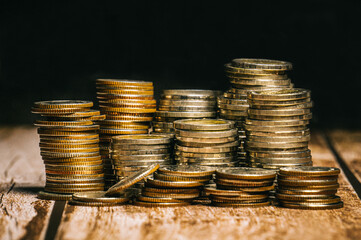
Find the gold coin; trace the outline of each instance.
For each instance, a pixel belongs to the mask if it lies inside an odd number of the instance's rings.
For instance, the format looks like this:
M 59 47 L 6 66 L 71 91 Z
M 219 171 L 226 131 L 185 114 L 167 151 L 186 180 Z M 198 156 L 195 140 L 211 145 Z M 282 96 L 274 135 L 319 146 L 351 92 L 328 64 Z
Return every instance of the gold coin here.
M 204 107 L 214 107 L 216 106 L 216 102 L 213 100 L 203 100 L 185 99 L 178 100 L 174 99 L 161 99 L 159 102 L 159 106 L 170 106 L 189 107 L 193 106 Z
M 258 187 L 269 186 L 273 185 L 273 179 L 268 181 L 260 181 L 240 180 L 221 178 L 217 178 L 215 181 L 215 183 L 223 186 L 227 186 L 244 187 Z
M 97 125 L 91 124 L 93 125 L 75 126 L 50 126 L 44 127 L 41 129 L 46 129 L 51 131 L 55 131 L 72 132 L 76 132 L 78 135 L 79 133 L 77 132 L 89 131 L 94 131 L 99 129 L 99 125 Z
M 96 161 L 101 160 L 101 157 L 98 155 L 94 156 L 86 157 L 77 157 L 61 158 L 43 157 L 44 162 L 45 161 L 49 161 L 64 162 L 85 162 Z
M 274 186 L 273 185 L 269 186 L 259 187 L 240 187 L 224 185 L 217 184 L 217 188 L 227 190 L 236 190 L 246 192 L 251 192 L 249 193 L 256 192 L 264 192 L 274 190 Z
M 104 189 L 104 187 L 100 187 L 84 188 L 55 188 L 45 187 L 45 191 L 55 193 L 71 193 L 71 194 L 76 192 L 80 192 L 97 191 L 103 191 Z
M 297 88 L 292 89 L 279 90 L 275 91 L 269 90 L 264 91 L 252 92 L 248 93 L 248 98 L 251 99 L 265 100 L 276 101 L 286 101 L 302 99 L 306 98 L 310 98 L 311 93 L 309 90 Z
M 74 193 L 73 196 L 73 200 L 84 202 L 90 202 L 109 203 L 124 203 L 129 201 L 129 196 L 130 198 L 131 192 L 129 191 L 125 191 L 124 193 L 120 193 L 119 196 L 115 196 L 111 197 L 105 195 L 105 191 L 97 191 L 93 192 L 88 192 Z
M 310 189 L 302 189 L 296 190 L 298 189 L 291 190 L 279 188 L 277 189 L 277 193 L 281 194 L 294 195 L 333 195 L 337 193 L 337 189 L 326 190 Z
M 231 208 L 238 207 L 259 207 L 268 206 L 270 205 L 270 201 L 265 201 L 267 202 L 251 203 L 226 203 L 212 202 L 213 205 L 217 207 L 233 207 Z
M 159 168 L 159 164 L 155 164 L 148 166 L 149 167 L 143 169 L 138 172 L 135 173 L 128 177 L 121 180 L 106 191 L 105 195 L 109 196 L 113 195 L 119 192 L 132 186 L 138 182 L 142 180 L 154 172 Z
M 263 198 L 268 197 L 268 194 L 264 193 L 257 193 L 259 194 L 244 192 L 245 191 L 232 190 L 218 189 L 214 187 L 208 186 L 204 188 L 204 191 L 206 195 L 210 195 L 220 197 L 231 197 L 250 198 Z
M 158 171 L 159 173 L 167 175 L 180 176 L 197 177 L 212 176 L 215 171 L 215 169 L 210 167 L 198 166 L 180 166 L 174 165 L 176 166 L 165 166 L 161 167 Z
M 47 183 L 67 184 L 81 184 L 98 183 L 104 183 L 104 178 L 98 178 L 90 179 L 92 178 L 84 179 L 61 179 L 49 177 L 47 177 L 46 180 Z
M 124 108 L 118 107 L 104 107 L 100 106 L 100 110 L 103 112 L 109 112 L 126 113 L 154 113 L 156 112 L 156 108 L 147 108 L 123 107 Z
M 54 145 L 67 146 L 94 145 L 99 143 L 99 138 L 83 139 L 73 139 L 57 137 L 41 137 L 40 139 L 40 143 L 38 144 L 42 144 L 44 146 L 50 146 Z
M 326 176 L 337 175 L 340 173 L 340 169 L 331 167 L 318 167 L 314 166 L 312 167 L 302 167 L 284 168 L 280 169 L 280 174 L 286 175 L 299 176 Z
M 268 69 L 264 69 L 266 70 L 261 69 L 249 68 L 238 67 L 232 66 L 232 64 L 231 63 L 227 63 L 226 65 L 225 63 L 225 71 L 231 73 L 251 74 L 254 75 L 268 75 L 272 74 L 277 75 L 283 75 L 285 74 L 285 70 L 278 70 L 272 69 L 274 70 Z
M 45 186 L 45 188 L 58 188 L 62 189 L 77 188 L 91 188 L 96 187 L 94 188 L 104 187 L 104 182 L 88 183 L 62 183 L 57 182 L 55 183 L 51 182 L 47 182 Z
M 95 115 L 97 116 L 92 116 L 87 119 L 93 121 L 98 121 L 105 120 L 106 119 L 106 115 Z
M 343 203 L 341 200 L 340 202 L 331 204 L 323 204 L 305 203 L 292 203 L 294 204 L 288 203 L 281 203 L 281 206 L 287 208 L 303 209 L 314 210 L 319 210 L 336 209 L 341 208 L 343 207 Z
M 145 187 L 141 190 L 144 192 L 147 192 L 163 194 L 198 194 L 198 195 L 200 194 L 200 190 L 197 188 L 160 188 Z
M 89 153 L 97 152 L 99 151 L 99 147 L 92 147 L 74 148 L 65 148 L 57 147 L 59 148 L 49 147 L 41 147 L 40 149 L 42 154 L 46 154 L 55 153 L 55 154 L 62 153 Z
M 95 148 L 99 148 L 99 144 L 98 143 L 94 144 L 70 144 L 48 143 L 44 143 L 40 142 L 39 145 L 42 149 L 42 150 L 49 149 L 51 149 L 50 150 L 59 148 L 60 149 L 82 149 L 86 148 L 89 149 Z
M 88 202 L 72 200 L 68 202 L 70 203 L 68 204 L 80 206 L 97 207 L 107 207 L 118 206 L 123 205 L 129 201 L 131 199 L 126 199 L 128 200 L 120 203 L 98 202 Z
M 102 159 L 97 161 L 85 161 L 77 162 L 79 161 L 67 162 L 49 161 L 44 161 L 45 166 L 46 165 L 55 167 L 56 166 L 76 166 L 74 165 L 80 166 L 97 165 L 99 165 L 103 163 Z
M 155 179 L 147 179 L 146 184 L 147 187 L 151 187 L 176 188 L 190 188 L 199 187 L 205 185 L 201 182 L 191 181 L 176 181 L 178 182 L 172 181 L 166 181 Z
M 91 121 L 52 121 L 36 120 L 34 124 L 34 125 L 39 127 L 56 126 L 78 126 L 87 125 L 91 125 L 94 123 Z
M 181 181 L 179 182 L 186 181 L 195 181 L 205 183 L 210 181 L 211 179 L 211 177 L 210 176 L 200 177 L 190 177 L 180 176 L 168 175 L 164 174 L 154 173 L 154 179 L 158 180 L 169 181 Z
M 99 101 L 99 104 L 104 104 L 108 106 L 116 106 L 126 104 L 135 104 L 152 105 L 156 105 L 156 100 L 154 99 L 146 100 L 148 99 L 110 99 L 103 101 Z
M 187 200 L 185 199 L 181 199 L 183 200 L 173 198 L 161 197 L 153 197 L 140 195 L 140 196 L 137 197 L 138 202 L 139 201 L 145 202 L 158 203 L 178 203 L 187 202 Z
M 185 206 L 190 205 L 190 203 L 185 201 L 183 202 L 179 202 L 165 203 L 161 203 L 145 202 L 137 200 L 138 201 L 134 201 L 134 205 L 138 206 L 149 207 L 172 207 Z
M 232 59 L 231 65 L 235 67 L 250 69 L 261 69 L 266 71 L 267 70 L 279 70 L 284 71 L 293 69 L 292 68 L 292 64 L 289 62 L 276 60 L 264 59 L 243 58 Z
M 128 86 L 145 86 L 143 87 L 153 86 L 153 82 L 143 81 L 136 80 L 120 79 L 97 79 L 96 82 L 96 84 L 109 85 Z
M 184 130 L 203 131 L 217 131 L 233 129 L 235 123 L 232 121 L 225 120 L 219 119 L 185 119 L 183 120 L 178 120 L 174 122 L 174 127 L 178 129 Z
M 88 108 L 33 108 L 35 107 L 31 108 L 31 112 L 36 114 L 47 115 L 64 115 L 71 114 L 77 112 L 89 110 Z
M 50 200 L 63 201 L 67 201 L 72 199 L 72 195 L 70 194 L 60 194 L 47 192 L 41 191 L 39 191 L 38 195 L 38 199 L 39 198 L 43 200 Z
M 148 133 L 148 129 L 115 129 L 105 128 L 101 128 L 100 130 L 99 128 L 99 133 L 104 134 L 111 134 L 120 135 L 137 134 L 144 134 Z
M 274 179 L 276 176 L 276 171 L 263 169 L 259 168 L 230 168 L 226 169 L 219 169 L 216 171 L 216 175 L 217 179 L 220 178 L 232 179 L 247 180 L 263 180 Z
M 89 101 L 75 100 L 53 100 L 51 101 L 45 101 L 35 102 L 34 105 L 35 108 L 48 108 L 52 109 L 59 108 L 89 108 L 93 106 L 93 102 Z
M 55 173 L 47 173 L 46 171 L 46 178 L 48 179 L 52 178 L 53 179 L 75 179 L 73 180 L 80 179 L 89 179 L 104 178 L 104 173 L 92 172 L 94 173 L 86 173 L 84 174 L 83 172 L 76 174 L 67 174 L 59 173 L 61 174 Z
M 114 136 L 112 139 L 112 143 L 120 144 L 124 144 L 124 145 L 128 144 L 155 145 L 169 144 L 173 141 L 172 140 L 169 136 L 163 135 L 154 135 L 145 134 L 141 135 L 134 135 L 118 136 Z
M 173 111 L 157 111 L 155 115 L 156 117 L 173 118 L 212 118 L 216 117 L 216 112 L 214 111 L 195 112 Z

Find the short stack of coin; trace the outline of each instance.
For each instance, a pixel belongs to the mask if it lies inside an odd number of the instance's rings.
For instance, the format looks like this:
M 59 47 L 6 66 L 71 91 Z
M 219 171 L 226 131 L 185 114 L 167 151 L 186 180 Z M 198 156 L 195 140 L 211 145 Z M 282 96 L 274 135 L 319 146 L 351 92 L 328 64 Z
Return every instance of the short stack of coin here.
M 310 131 L 307 125 L 312 116 L 311 110 L 312 104 L 309 89 L 293 89 L 256 91 L 258 92 L 248 92 L 248 100 L 250 104 L 249 116 L 245 123 L 245 127 L 247 136 L 246 143 L 246 149 L 248 153 L 248 158 L 250 166 L 267 168 L 275 168 L 308 165 L 312 165 L 311 153 L 308 148 L 308 143 L 310 139 Z
M 158 164 L 161 166 L 166 166 L 172 164 L 173 137 L 171 135 L 159 134 L 149 135 L 151 134 L 144 134 L 140 135 L 125 135 L 115 136 L 112 138 L 110 154 L 112 162 L 114 166 L 118 180 L 120 180 L 136 172 L 153 164 Z
M 254 90 L 279 89 L 292 88 L 293 86 L 286 73 L 287 71 L 292 69 L 292 64 L 288 62 L 264 59 L 254 59 L 241 58 L 232 60 L 231 63 L 225 64 L 225 71 L 227 76 L 230 80 L 232 87 L 226 92 L 222 96 L 218 97 L 218 102 L 219 114 L 221 118 L 236 121 L 237 128 L 239 129 L 239 135 L 241 142 L 238 152 L 238 157 L 241 162 L 246 162 L 246 152 L 244 148 L 244 140 L 246 137 L 243 125 L 245 119 L 248 115 L 248 111 L 249 105 L 247 99 L 247 92 Z
M 99 102 L 100 111 L 106 115 L 106 119 L 100 122 L 100 146 L 102 159 L 105 161 L 106 187 L 109 187 L 115 183 L 115 177 L 114 170 L 109 157 L 109 144 L 112 136 L 134 134 L 147 134 L 150 128 L 150 124 L 153 118 L 153 115 L 156 110 L 156 102 L 154 98 L 154 88 L 152 82 L 117 79 L 96 79 L 97 95 Z
M 233 121 L 218 119 L 186 119 L 182 120 L 177 120 L 174 122 L 176 139 L 175 148 L 175 163 L 181 165 L 200 165 L 216 167 L 229 167 L 238 166 L 237 154 L 237 150 L 240 144 L 239 143 L 237 132 Z
M 202 187 L 210 181 L 214 172 L 213 168 L 198 166 L 169 166 L 159 168 L 157 172 L 155 173 L 153 178 L 148 178 L 145 183 L 145 186 L 142 190 L 142 192 L 135 202 L 135 205 L 153 207 L 162 207 L 183 206 L 191 204 L 193 200 L 197 199 L 200 195 Z
M 36 120 L 35 125 L 39 127 L 38 131 L 40 138 L 40 145 L 41 155 L 44 161 L 46 174 L 46 183 L 45 190 L 39 193 L 39 197 L 44 199 L 59 200 L 69 200 L 72 193 L 76 192 L 104 190 L 104 177 L 102 160 L 99 154 L 99 136 L 97 132 L 99 125 L 94 125 L 93 121 L 104 119 L 104 117 L 100 115 L 99 111 L 91 110 L 93 103 L 89 101 L 67 100 L 49 101 L 35 102 L 31 112 L 44 116 L 46 120 Z
M 223 207 L 258 207 L 270 205 L 269 195 L 270 191 L 274 189 L 274 180 L 276 176 L 276 172 L 272 170 L 268 170 L 256 168 L 225 168 L 216 171 L 216 187 L 205 187 L 205 194 L 209 196 L 212 201 L 212 205 Z
M 205 90 L 181 89 L 176 89 L 172 90 L 164 90 L 160 98 L 158 110 L 155 115 L 155 119 L 153 122 L 153 131 L 163 133 L 174 133 L 173 121 L 180 119 L 191 119 L 214 118 L 216 117 L 216 98 L 220 93 L 219 91 Z
M 280 206 L 288 208 L 307 209 L 316 209 L 314 210 L 328 209 L 343 208 L 343 203 L 339 196 L 335 195 L 339 186 L 338 181 L 338 176 L 340 172 L 339 168 L 323 167 L 315 167 L 308 166 L 304 167 L 291 167 L 281 168 L 277 176 L 278 184 L 276 196 L 279 202 Z

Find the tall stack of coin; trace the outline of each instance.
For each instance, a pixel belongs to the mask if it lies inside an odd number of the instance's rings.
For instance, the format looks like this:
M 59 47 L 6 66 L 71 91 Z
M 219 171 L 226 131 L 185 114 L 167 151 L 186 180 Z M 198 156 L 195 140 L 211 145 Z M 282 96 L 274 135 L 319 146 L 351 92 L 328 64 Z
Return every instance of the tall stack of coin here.
M 161 207 L 182 206 L 189 205 L 194 200 L 199 197 L 201 191 L 200 188 L 210 181 L 214 172 L 212 168 L 197 166 L 170 166 L 166 167 L 160 167 L 154 175 L 154 178 L 148 178 L 143 189 L 141 194 L 137 199 L 134 205 L 154 207 Z
M 293 167 L 281 168 L 278 174 L 278 184 L 276 196 L 279 201 L 280 206 L 288 208 L 307 209 L 314 209 L 318 210 L 325 209 L 334 209 L 344 207 L 340 197 L 335 195 L 339 186 L 338 181 L 338 176 L 340 172 L 339 168 L 323 167 L 307 167 Z
M 236 128 L 233 121 L 218 119 L 186 119 L 174 121 L 174 124 L 176 137 L 175 152 L 175 162 L 180 165 L 193 165 L 191 164 L 219 167 L 225 167 L 238 166 L 237 153 L 239 142 Z
M 220 94 L 218 91 L 206 90 L 180 89 L 176 89 L 172 90 L 164 90 L 160 98 L 158 110 L 155 115 L 155 119 L 153 122 L 153 131 L 163 133 L 170 133 L 174 132 L 173 121 L 180 119 L 189 119 L 216 118 L 216 97 Z
M 250 166 L 268 168 L 275 168 L 308 165 L 312 165 L 311 153 L 308 148 L 308 143 L 310 139 L 310 131 L 307 125 L 312 116 L 311 111 L 312 103 L 310 97 L 310 91 L 303 89 L 286 89 L 284 90 L 273 90 L 257 91 L 248 93 L 248 100 L 250 105 L 249 116 L 245 123 L 247 134 L 246 145 Z
M 268 170 L 256 168 L 224 168 L 216 171 L 216 187 L 205 187 L 205 194 L 210 196 L 213 205 L 223 207 L 257 207 L 270 205 L 269 195 L 270 191 L 274 189 L 274 180 L 276 176 L 276 172 L 272 170 Z
M 169 135 L 155 135 L 143 134 L 141 135 L 125 135 L 115 136 L 112 138 L 110 154 L 112 162 L 114 166 L 118 180 L 120 180 L 140 170 L 148 167 L 154 164 L 158 164 L 161 166 L 172 165 L 172 157 L 173 137 Z
M 225 72 L 231 83 L 231 88 L 226 92 L 222 96 L 218 97 L 218 102 L 219 114 L 221 118 L 236 121 L 237 128 L 239 129 L 239 135 L 241 142 L 238 153 L 240 162 L 246 162 L 246 152 L 243 146 L 246 137 L 243 125 L 245 119 L 248 115 L 248 111 L 249 105 L 247 99 L 247 92 L 254 90 L 279 89 L 292 88 L 293 86 L 286 73 L 287 71 L 292 69 L 292 64 L 288 62 L 264 59 L 256 59 L 238 58 L 240 59 L 235 59 L 225 65 Z
M 38 132 L 40 136 L 40 145 L 41 155 L 44 161 L 46 174 L 46 183 L 45 190 L 39 193 L 39 197 L 44 199 L 61 200 L 69 200 L 74 192 L 92 191 L 104 189 L 104 177 L 102 161 L 99 152 L 99 136 L 97 132 L 99 125 L 94 125 L 93 121 L 100 120 L 104 118 L 99 111 L 91 110 L 93 103 L 89 101 L 67 100 L 49 101 L 35 102 L 31 112 L 41 114 L 45 119 L 36 121 L 35 125 L 39 127 Z
M 115 177 L 114 170 L 109 157 L 109 144 L 112 136 L 132 134 L 147 134 L 150 128 L 150 124 L 153 118 L 153 115 L 156 110 L 156 102 L 154 98 L 153 90 L 154 90 L 152 82 L 117 79 L 96 79 L 97 91 L 97 96 L 99 103 L 100 111 L 106 115 L 106 120 L 100 122 L 100 143 L 101 155 L 104 162 L 105 170 L 106 187 L 109 187 L 115 183 Z

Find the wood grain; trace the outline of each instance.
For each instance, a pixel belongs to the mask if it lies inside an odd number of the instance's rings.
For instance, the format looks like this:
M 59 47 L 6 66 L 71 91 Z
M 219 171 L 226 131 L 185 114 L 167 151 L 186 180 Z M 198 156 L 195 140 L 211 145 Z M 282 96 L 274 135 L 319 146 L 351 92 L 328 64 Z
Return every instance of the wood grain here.
M 44 167 L 39 153 L 38 140 L 35 128 L 31 127 L 17 127 L 15 128 L 0 128 L 0 159 L 1 163 L 0 174 L 0 239 L 42 239 L 44 238 L 51 211 L 54 203 L 51 201 L 45 201 L 37 199 L 37 192 L 42 189 L 44 182 Z
M 57 234 L 56 239 L 258 239 L 338 239 L 361 239 L 361 203 L 350 184 L 342 173 L 339 180 L 341 185 L 339 193 L 345 204 L 344 208 L 337 210 L 311 211 L 288 209 L 274 207 L 254 208 L 219 208 L 198 205 L 188 207 L 166 208 L 147 208 L 132 206 L 93 208 L 95 207 L 80 207 L 67 205 Z M 334 157 L 328 148 L 322 136 L 314 132 L 311 147 L 315 165 L 320 166 L 338 166 Z
M 349 130 L 344 130 L 339 129 L 335 130 L 327 132 L 337 152 L 341 156 L 345 163 L 353 174 L 358 180 L 361 184 L 361 131 Z

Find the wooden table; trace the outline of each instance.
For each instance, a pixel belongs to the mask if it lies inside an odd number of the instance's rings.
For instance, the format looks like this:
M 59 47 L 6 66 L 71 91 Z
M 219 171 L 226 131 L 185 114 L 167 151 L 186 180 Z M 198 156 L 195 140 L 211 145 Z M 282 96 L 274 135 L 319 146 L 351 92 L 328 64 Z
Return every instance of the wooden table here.
M 314 165 L 323 166 L 343 167 L 339 181 L 341 185 L 338 195 L 343 199 L 345 207 L 337 210 L 326 210 L 322 211 L 285 209 L 276 207 L 250 208 L 220 208 L 196 205 L 187 207 L 167 208 L 146 208 L 133 206 L 105 207 L 83 207 L 73 206 L 61 201 L 49 201 L 37 199 L 37 192 L 43 188 L 45 182 L 44 167 L 39 153 L 38 138 L 35 128 L 29 127 L 18 127 L 8 128 L 2 127 L 0 131 L 0 156 L 1 161 L 0 174 L 1 191 L 0 202 L 0 239 L 137 239 L 289 239 L 338 239 L 361 239 L 361 202 L 355 190 L 360 194 L 361 169 L 361 131 L 353 131 L 335 130 L 323 132 L 314 130 L 310 147 L 312 151 Z

